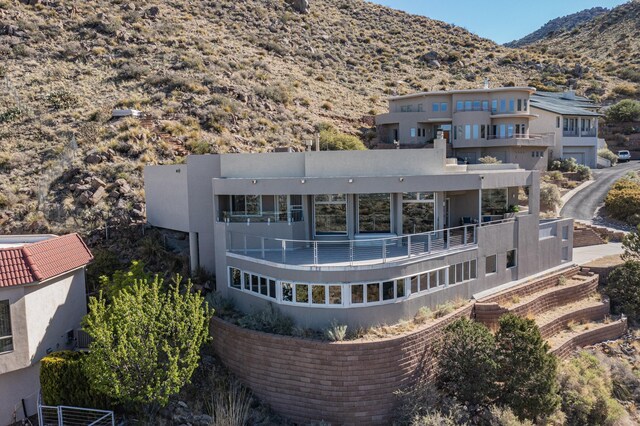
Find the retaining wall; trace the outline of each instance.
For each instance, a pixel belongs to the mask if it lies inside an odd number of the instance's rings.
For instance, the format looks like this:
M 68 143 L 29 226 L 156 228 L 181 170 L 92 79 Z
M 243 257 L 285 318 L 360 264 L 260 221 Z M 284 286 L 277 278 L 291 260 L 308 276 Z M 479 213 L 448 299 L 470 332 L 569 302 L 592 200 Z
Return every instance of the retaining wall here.
M 574 351 L 577 347 L 582 347 L 592 345 L 601 342 L 615 339 L 624 334 L 627 328 L 627 322 L 626 318 L 625 318 L 595 329 L 586 331 L 580 334 L 575 336 L 552 351 L 554 354 L 560 358 L 565 359 L 572 355 Z
M 443 328 L 457 318 L 472 316 L 473 303 L 466 306 L 416 331 L 406 335 L 369 342 L 364 341 L 331 343 L 269 334 L 241 328 L 217 318 L 212 319 L 211 328 L 214 349 L 226 366 L 262 400 L 270 404 L 273 409 L 295 422 L 303 423 L 324 421 L 336 424 L 362 425 L 389 424 L 396 404 L 395 391 L 414 383 L 419 376 L 432 374 L 434 363 L 433 351 L 442 333 Z

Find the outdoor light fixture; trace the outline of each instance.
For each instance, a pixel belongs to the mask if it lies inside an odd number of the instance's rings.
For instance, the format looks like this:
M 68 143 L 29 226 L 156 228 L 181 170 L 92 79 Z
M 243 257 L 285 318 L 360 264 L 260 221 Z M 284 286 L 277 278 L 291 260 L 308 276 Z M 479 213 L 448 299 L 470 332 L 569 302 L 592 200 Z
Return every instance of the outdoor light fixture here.
M 349 179 L 348 182 L 348 183 L 352 183 L 355 181 L 353 179 Z
M 252 184 L 257 184 L 257 180 L 253 179 L 255 180 L 252 180 Z
M 400 177 L 399 180 L 400 182 L 404 182 L 404 177 Z
M 304 184 L 305 183 L 305 179 L 301 179 L 301 184 Z

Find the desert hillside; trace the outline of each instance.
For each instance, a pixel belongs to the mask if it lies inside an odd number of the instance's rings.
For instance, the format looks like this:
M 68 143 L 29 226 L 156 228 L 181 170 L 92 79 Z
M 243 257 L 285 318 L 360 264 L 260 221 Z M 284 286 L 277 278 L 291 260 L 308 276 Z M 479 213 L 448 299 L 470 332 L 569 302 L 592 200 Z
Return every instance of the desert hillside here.
M 0 203 L 0 232 L 86 231 L 109 224 L 123 224 L 144 219 L 143 169 L 144 165 L 181 162 L 187 153 L 249 152 L 266 151 L 278 146 L 300 147 L 313 136 L 319 123 L 329 123 L 343 132 L 360 136 L 365 142 L 376 135 L 366 117 L 385 110 L 384 96 L 411 91 L 479 87 L 487 76 L 493 85 L 525 84 L 555 90 L 567 83 L 588 88 L 598 84 L 598 97 L 619 80 L 617 75 L 601 76 L 598 68 L 583 65 L 584 55 L 570 52 L 563 56 L 505 48 L 449 24 L 403 13 L 359 0 L 315 0 L 308 11 L 299 11 L 283 0 L 137 2 L 96 0 L 79 1 L 0 0 Z M 136 108 L 148 115 L 147 119 L 110 120 L 113 108 Z

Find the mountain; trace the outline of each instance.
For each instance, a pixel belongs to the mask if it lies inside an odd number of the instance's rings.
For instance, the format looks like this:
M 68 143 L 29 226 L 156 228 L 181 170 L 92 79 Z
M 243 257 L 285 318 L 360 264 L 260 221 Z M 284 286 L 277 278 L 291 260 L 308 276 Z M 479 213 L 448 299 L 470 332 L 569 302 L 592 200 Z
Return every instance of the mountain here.
M 607 13 L 609 9 L 601 7 L 596 7 L 588 9 L 572 14 L 554 19 L 548 22 L 538 30 L 520 39 L 505 44 L 506 47 L 518 48 L 535 43 L 561 31 L 570 31 L 580 25 L 590 21 L 597 17 Z
M 147 164 L 170 164 L 184 161 L 187 153 L 259 152 L 289 146 L 300 150 L 314 135 L 319 124 L 328 123 L 341 131 L 368 139 L 375 135 L 370 116 L 385 111 L 385 96 L 427 90 L 481 87 L 484 77 L 489 77 L 492 85 L 531 84 L 547 89 L 577 81 L 598 81 L 605 91 L 611 80 L 588 70 L 576 77 L 574 58 L 553 57 L 541 52 L 507 49 L 455 26 L 358 0 L 312 0 L 308 12 L 282 0 L 216 0 L 204 1 L 174 0 L 170 2 L 86 0 L 81 2 L 39 0 L 0 0 L 0 227 L 0 232 L 64 232 L 71 229 L 85 232 L 106 225 L 119 226 L 144 219 L 143 167 Z M 111 111 L 115 109 L 137 108 L 146 115 L 145 119 L 111 120 Z

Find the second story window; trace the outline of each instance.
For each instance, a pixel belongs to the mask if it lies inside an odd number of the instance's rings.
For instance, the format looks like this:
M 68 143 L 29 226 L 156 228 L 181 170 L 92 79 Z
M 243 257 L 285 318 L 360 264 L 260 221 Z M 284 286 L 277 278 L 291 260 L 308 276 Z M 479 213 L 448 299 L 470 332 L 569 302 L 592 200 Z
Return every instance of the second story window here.
M 440 104 L 438 103 L 433 103 L 432 107 L 432 111 L 435 112 L 439 112 L 440 108 Z
M 456 104 L 456 110 L 459 111 L 464 111 L 464 102 L 462 101 L 457 101 Z
M 492 110 L 491 110 L 493 114 L 497 113 L 498 109 L 498 102 L 497 100 L 493 100 L 492 103 Z
M 560 119 L 559 115 L 557 118 L 556 116 L 556 127 L 559 128 L 560 128 L 561 117 Z
M 473 104 L 473 110 L 476 111 L 480 111 L 481 109 L 481 101 L 474 101 Z
M 13 343 L 11 325 L 10 309 L 10 305 L 8 300 L 0 301 L 0 353 L 12 351 L 13 349 Z
M 445 102 L 444 102 L 440 104 L 440 110 L 443 112 L 447 112 L 448 108 L 448 104 Z
M 467 111 L 471 111 L 472 109 L 472 101 L 468 101 L 470 100 L 466 101 L 465 101 L 464 105 L 464 109 Z
M 517 102 L 517 111 L 522 111 L 522 99 L 518 99 Z
M 505 99 L 501 99 L 500 102 L 500 111 L 501 113 L 505 113 L 507 109 L 506 109 L 507 107 L 506 106 L 507 104 Z
M 257 216 L 261 215 L 262 209 L 262 201 L 261 196 L 257 195 L 233 195 L 231 198 L 232 215 L 249 216 Z
M 488 100 L 484 100 L 483 102 L 482 100 L 482 110 L 484 111 L 488 111 L 489 109 L 489 102 Z
M 515 110 L 515 100 L 513 99 L 509 99 L 509 112 L 514 112 Z

